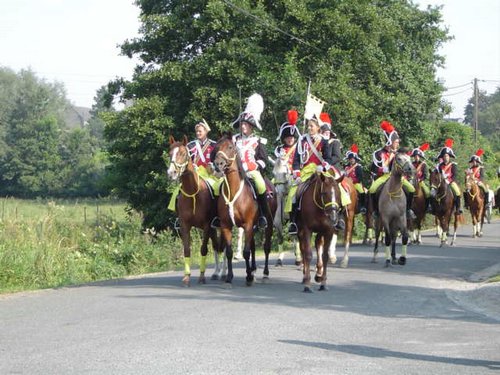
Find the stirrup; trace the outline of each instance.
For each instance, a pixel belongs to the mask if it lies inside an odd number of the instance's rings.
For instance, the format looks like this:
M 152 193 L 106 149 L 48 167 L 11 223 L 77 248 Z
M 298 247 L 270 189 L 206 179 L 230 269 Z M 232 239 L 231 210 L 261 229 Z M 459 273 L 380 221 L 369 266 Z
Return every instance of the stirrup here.
M 341 217 L 340 220 L 339 218 L 336 224 L 335 227 L 337 230 L 344 230 L 345 228 L 345 222 Z
M 174 229 L 176 230 L 180 230 L 181 225 L 180 224 L 180 219 L 177 217 L 175 220 L 174 225 Z
M 258 220 L 258 225 L 259 229 L 263 229 L 267 228 L 268 223 L 266 217 L 264 216 L 260 216 Z
M 211 225 L 211 228 L 216 229 L 220 228 L 221 223 L 220 222 L 220 218 L 217 216 L 213 218 L 210 225 Z
M 426 209 L 426 213 L 432 213 L 433 211 L 432 205 L 430 204 L 428 205 L 427 205 Z
M 411 220 L 415 220 L 417 218 L 413 210 L 410 208 L 411 209 L 407 209 L 407 214 L 408 218 L 413 219 Z
M 367 209 L 364 207 L 360 207 L 359 212 L 359 213 L 364 215 L 365 214 L 367 213 Z
M 288 229 L 288 234 L 291 235 L 296 235 L 298 231 L 298 229 L 296 223 L 292 222 L 291 222 Z

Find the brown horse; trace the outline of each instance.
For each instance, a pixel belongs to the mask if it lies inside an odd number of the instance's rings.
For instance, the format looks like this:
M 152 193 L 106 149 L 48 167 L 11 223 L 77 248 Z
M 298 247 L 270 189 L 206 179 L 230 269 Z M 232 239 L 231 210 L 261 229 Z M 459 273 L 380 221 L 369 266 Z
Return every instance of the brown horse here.
M 190 232 L 192 227 L 199 228 L 203 231 L 201 250 L 200 274 L 198 282 L 205 284 L 206 258 L 208 250 L 208 240 L 211 239 L 215 253 L 220 252 L 216 230 L 210 227 L 210 223 L 216 214 L 216 205 L 209 188 L 207 182 L 200 178 L 195 170 L 186 146 L 187 142 L 186 136 L 184 136 L 183 142 L 178 142 L 171 136 L 169 137 L 170 147 L 170 153 L 169 151 L 170 162 L 168 173 L 169 178 L 175 181 L 180 179 L 180 192 L 176 204 L 176 211 L 180 220 L 180 235 L 183 243 L 185 266 L 185 274 L 182 281 L 184 285 L 189 286 L 191 273 L 190 268 Z
M 344 208 L 343 213 L 345 224 L 344 234 L 343 232 L 345 250 L 343 258 L 339 266 L 347 269 L 349 261 L 349 251 L 352 240 L 355 216 L 358 202 L 358 195 L 351 178 L 349 177 L 343 177 L 342 183 L 346 187 L 350 197 L 351 203 Z M 334 233 L 330 246 L 329 253 L 330 260 L 332 264 L 335 264 L 337 259 L 336 254 L 337 233 Z
M 424 192 L 420 185 L 419 181 L 415 178 L 413 180 L 413 184 L 415 191 L 413 200 L 412 205 L 412 209 L 415 214 L 416 218 L 414 219 L 408 218 L 408 226 L 410 233 L 411 242 L 415 244 L 422 244 L 421 231 L 421 227 L 424 222 L 426 213 L 426 200 Z
M 376 221 L 375 228 L 375 233 L 376 243 L 372 262 L 376 262 L 376 256 L 378 252 L 378 239 L 381 225 L 384 229 L 385 253 L 385 266 L 388 267 L 391 263 L 396 264 L 405 265 L 407 260 L 407 250 L 408 236 L 406 212 L 406 196 L 402 188 L 403 176 L 408 177 L 413 177 L 414 172 L 414 168 L 411 162 L 411 158 L 404 152 L 398 151 L 395 156 L 392 165 L 390 176 L 383 186 L 378 199 L 378 205 L 379 217 Z M 399 231 L 401 233 L 402 241 L 402 254 L 397 260 L 395 246 Z
M 457 229 L 460 215 L 454 209 L 454 196 L 450 186 L 438 169 L 434 169 L 430 174 L 431 192 L 431 203 L 436 217 L 439 223 L 439 231 L 441 234 L 441 242 L 440 247 L 444 246 L 447 242 L 447 238 L 452 215 L 454 211 L 454 232 L 452 241 L 450 245 L 453 246 L 455 242 Z
M 221 222 L 221 233 L 228 263 L 227 283 L 231 283 L 234 276 L 232 265 L 233 254 L 232 245 L 232 229 L 234 225 L 244 229 L 245 241 L 243 255 L 246 265 L 246 282 L 248 286 L 253 284 L 256 267 L 254 229 L 257 224 L 259 216 L 259 210 L 250 181 L 245 177 L 239 156 L 230 136 L 224 136 L 217 143 L 213 151 L 215 169 L 224 173 L 224 181 L 222 185 L 217 205 L 217 212 Z M 268 216 L 264 239 L 264 250 L 265 254 L 264 279 L 268 279 L 269 273 L 268 265 L 273 229 L 273 218 Z M 275 189 L 269 182 L 272 192 L 268 199 L 272 214 L 276 211 Z
M 317 254 L 317 272 L 315 278 L 316 281 L 321 283 L 319 290 L 322 291 L 327 290 L 326 284 L 327 278 L 327 269 L 326 265 L 329 259 L 329 251 L 332 238 L 336 233 L 335 226 L 338 222 L 340 206 L 340 193 L 338 185 L 342 177 L 337 181 L 329 174 L 322 174 L 314 174 L 306 184 L 300 200 L 300 207 L 297 213 L 296 221 L 298 229 L 298 237 L 303 260 L 303 276 L 304 292 L 308 293 L 312 292 L 310 271 L 312 258 L 312 250 L 310 245 L 312 234 L 317 233 L 315 241 L 315 246 Z
M 476 236 L 481 237 L 483 233 L 482 232 L 482 228 L 484 224 L 485 214 L 485 200 L 486 198 L 483 190 L 479 186 L 474 178 L 468 173 L 465 178 L 465 184 L 464 199 L 470 211 L 473 227 L 473 232 L 472 237 L 475 238 Z

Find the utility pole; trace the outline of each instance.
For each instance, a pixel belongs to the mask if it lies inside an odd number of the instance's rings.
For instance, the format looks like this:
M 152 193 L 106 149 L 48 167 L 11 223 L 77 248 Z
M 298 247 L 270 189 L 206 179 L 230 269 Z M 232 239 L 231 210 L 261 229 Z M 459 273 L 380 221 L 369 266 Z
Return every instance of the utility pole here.
M 477 146 L 477 141 L 478 121 L 478 101 L 479 103 L 478 94 L 478 87 L 477 82 L 478 82 L 477 78 L 474 78 L 474 145 Z

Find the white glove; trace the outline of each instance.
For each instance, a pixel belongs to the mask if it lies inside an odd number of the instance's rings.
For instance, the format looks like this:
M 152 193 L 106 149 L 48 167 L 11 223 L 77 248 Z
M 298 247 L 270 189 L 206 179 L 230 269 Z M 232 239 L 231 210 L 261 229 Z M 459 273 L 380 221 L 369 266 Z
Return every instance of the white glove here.
M 385 166 L 383 168 L 383 173 L 389 173 L 389 167 Z
M 321 166 L 317 166 L 316 168 L 316 172 L 319 172 L 317 173 L 323 172 L 323 166 L 319 165 Z

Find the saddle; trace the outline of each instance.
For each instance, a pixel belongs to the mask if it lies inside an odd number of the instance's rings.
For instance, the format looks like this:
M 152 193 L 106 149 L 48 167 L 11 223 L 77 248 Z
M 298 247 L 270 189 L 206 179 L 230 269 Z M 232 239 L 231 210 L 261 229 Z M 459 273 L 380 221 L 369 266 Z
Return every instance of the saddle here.
M 296 199 L 296 202 L 298 202 L 298 207 L 299 211 L 301 208 L 302 198 L 304 193 L 307 189 L 316 179 L 316 175 L 312 175 L 314 176 L 312 177 L 306 181 L 301 183 L 297 186 L 297 190 L 295 195 Z
M 272 199 L 274 195 L 274 187 L 273 185 L 267 177 L 264 177 L 264 180 L 266 189 L 265 193 L 267 199 Z M 246 177 L 245 176 L 245 181 L 248 182 L 248 183 L 251 188 L 252 194 L 254 199 L 257 200 L 257 191 L 256 187 L 254 183 L 250 178 Z

